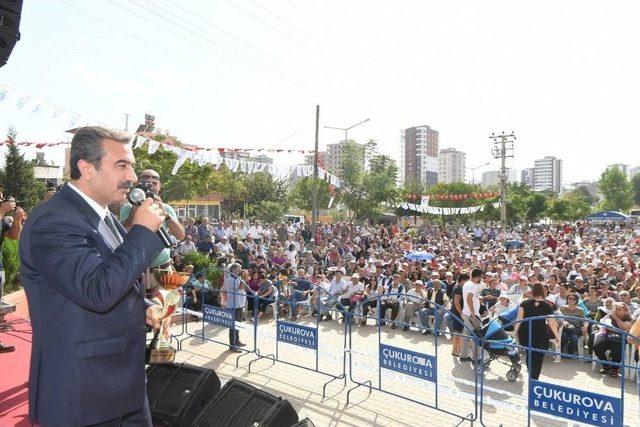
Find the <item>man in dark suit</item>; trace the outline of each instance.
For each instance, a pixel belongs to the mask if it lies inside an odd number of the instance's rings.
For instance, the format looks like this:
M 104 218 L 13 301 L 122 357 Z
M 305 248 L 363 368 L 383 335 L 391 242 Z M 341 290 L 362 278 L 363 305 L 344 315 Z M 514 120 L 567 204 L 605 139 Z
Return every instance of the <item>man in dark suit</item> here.
M 129 188 L 137 179 L 133 169 L 135 159 L 126 133 L 98 127 L 86 127 L 78 130 L 71 143 L 70 164 L 70 182 L 51 198 L 34 210 L 25 224 L 20 241 L 21 276 L 28 300 L 33 330 L 33 339 L 29 388 L 29 418 L 43 427 L 99 425 L 112 426 L 152 426 L 145 390 L 145 322 L 159 328 L 158 312 L 152 307 L 146 308 L 142 289 L 137 280 L 164 247 L 155 233 L 164 221 L 163 209 L 151 199 L 146 199 L 136 211 L 130 230 L 127 234 L 107 208 L 109 204 L 124 202 Z

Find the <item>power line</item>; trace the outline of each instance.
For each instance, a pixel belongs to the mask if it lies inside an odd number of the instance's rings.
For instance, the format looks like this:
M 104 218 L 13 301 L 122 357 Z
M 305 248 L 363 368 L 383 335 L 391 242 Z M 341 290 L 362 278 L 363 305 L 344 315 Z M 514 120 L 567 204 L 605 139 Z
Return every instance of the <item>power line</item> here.
M 232 55 L 252 64 L 253 66 L 277 77 L 284 82 L 297 87 L 302 90 L 314 96 L 319 96 L 328 99 L 324 96 L 314 92 L 262 66 L 249 59 L 244 58 L 224 47 L 219 46 L 218 44 L 194 32 L 188 28 L 144 6 L 137 3 L 133 0 L 127 0 L 131 3 L 153 14 L 179 28 L 198 37 L 222 50 L 227 52 Z M 198 42 L 185 37 L 181 34 L 168 28 L 160 23 L 155 22 L 140 14 L 112 0 L 107 1 L 122 9 L 149 23 L 157 26 L 189 43 L 207 50 L 213 54 L 229 61 L 237 65 L 242 68 L 247 68 L 230 58 L 226 57 L 206 46 Z
M 189 64 L 202 69 L 202 65 L 192 61 L 187 58 L 176 54 L 172 51 L 162 46 L 149 41 L 129 31 L 119 27 L 101 18 L 94 15 L 63 0 L 56 0 L 59 2 L 74 10 L 123 33 L 138 40 L 146 45 L 151 46 L 164 52 Z M 214 70 L 213 73 L 223 79 L 233 84 L 237 84 L 239 83 L 219 73 Z
M 302 46 L 320 56 L 348 71 L 351 72 L 353 71 L 334 59 L 304 42 L 290 35 L 268 22 L 263 19 L 231 1 L 232 0 L 226 0 L 226 2 L 266 26 L 272 29 L 287 38 Z
M 274 146 L 270 148 L 275 148 L 279 146 L 280 146 L 287 141 L 300 133 L 304 130 L 311 124 L 312 120 L 311 120 L 306 123 L 299 129 L 292 133 L 273 145 Z
M 243 40 L 223 28 L 191 11 L 183 7 L 179 4 L 171 0 L 165 0 L 174 7 L 199 20 L 211 27 L 221 32 L 231 38 L 237 41 L 243 45 L 253 50 L 278 63 L 280 63 L 287 68 L 313 81 L 316 78 L 294 67 L 278 58 L 266 51 L 255 46 L 254 45 Z M 185 20 L 176 15 L 174 15 L 186 23 L 193 26 L 203 32 L 237 49 L 237 47 L 225 41 L 221 38 L 216 36 L 210 32 L 196 26 L 191 22 Z M 166 12 L 171 13 L 157 4 L 155 6 Z
M 316 38 L 310 35 L 306 32 L 298 28 L 292 24 L 288 21 L 272 12 L 267 8 L 263 6 L 254 0 L 250 0 L 254 5 L 262 10 L 269 15 L 281 22 L 288 27 L 330 52 L 334 55 L 340 57 L 345 61 L 351 65 L 351 61 L 340 53 Z
M 271 73 L 277 72 L 280 73 L 281 71 L 274 67 L 275 72 L 273 72 L 250 58 L 248 59 L 225 47 L 221 46 L 217 43 L 192 31 L 192 30 L 158 13 L 157 12 L 142 5 L 133 0 L 127 0 L 131 3 L 176 26 L 181 29 L 186 31 L 222 50 L 247 62 L 256 67 Z M 184 22 L 189 26 L 197 28 L 201 31 L 214 37 L 234 49 L 240 50 L 236 47 L 210 33 L 196 26 L 182 18 L 156 4 L 155 7 L 167 13 L 171 16 L 179 19 Z M 283 77 L 278 74 L 279 79 Z
M 291 0 L 285 0 L 291 7 L 297 10 L 311 20 L 321 26 L 326 30 L 357 49 L 363 54 L 369 57 L 379 63 L 384 65 L 384 62 L 379 59 L 373 54 L 352 41 L 341 34 L 299 6 Z

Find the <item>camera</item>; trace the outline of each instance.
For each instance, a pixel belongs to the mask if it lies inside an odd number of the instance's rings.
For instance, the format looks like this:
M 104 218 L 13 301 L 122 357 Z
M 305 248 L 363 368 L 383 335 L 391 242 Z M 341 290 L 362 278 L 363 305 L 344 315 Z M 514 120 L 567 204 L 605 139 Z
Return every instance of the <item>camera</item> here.
M 137 185 L 133 186 L 129 192 L 127 196 L 129 202 L 133 205 L 138 205 L 146 198 L 154 198 L 155 194 L 153 190 L 153 185 L 146 181 L 140 180 Z M 144 197 L 140 197 L 142 191 L 144 193 Z

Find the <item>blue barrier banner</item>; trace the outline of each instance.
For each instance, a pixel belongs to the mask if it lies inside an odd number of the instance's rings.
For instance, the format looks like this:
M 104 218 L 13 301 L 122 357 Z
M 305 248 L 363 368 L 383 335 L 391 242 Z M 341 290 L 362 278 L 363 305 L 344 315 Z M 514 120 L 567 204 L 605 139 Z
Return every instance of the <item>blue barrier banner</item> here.
M 531 411 L 535 411 L 595 426 L 622 426 L 621 399 L 580 390 L 556 385 L 535 380 L 531 380 L 529 384 L 529 407 Z
M 231 328 L 233 325 L 234 311 L 230 309 L 222 308 L 208 305 L 204 304 L 203 307 L 203 320 L 209 323 Z
M 307 348 L 316 350 L 318 349 L 317 328 L 304 326 L 289 322 L 277 321 L 277 339 L 278 341 Z
M 383 344 L 379 345 L 379 361 L 380 367 L 436 383 L 437 381 L 437 372 L 436 357 L 404 349 Z

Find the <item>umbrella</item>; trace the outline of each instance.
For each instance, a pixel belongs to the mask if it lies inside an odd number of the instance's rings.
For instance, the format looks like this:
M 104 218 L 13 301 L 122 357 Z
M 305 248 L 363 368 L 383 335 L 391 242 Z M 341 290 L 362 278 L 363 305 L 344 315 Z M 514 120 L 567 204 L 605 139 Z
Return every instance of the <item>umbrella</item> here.
M 423 251 L 415 251 L 405 254 L 404 258 L 409 260 L 412 261 L 429 261 L 435 257 L 435 255 L 429 252 Z

